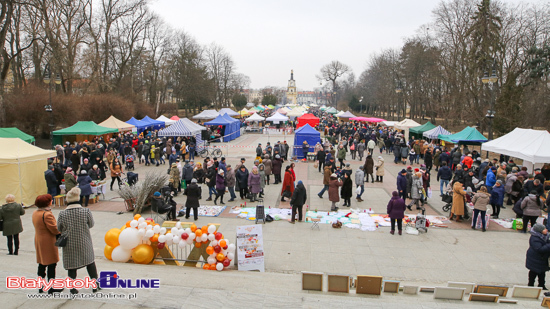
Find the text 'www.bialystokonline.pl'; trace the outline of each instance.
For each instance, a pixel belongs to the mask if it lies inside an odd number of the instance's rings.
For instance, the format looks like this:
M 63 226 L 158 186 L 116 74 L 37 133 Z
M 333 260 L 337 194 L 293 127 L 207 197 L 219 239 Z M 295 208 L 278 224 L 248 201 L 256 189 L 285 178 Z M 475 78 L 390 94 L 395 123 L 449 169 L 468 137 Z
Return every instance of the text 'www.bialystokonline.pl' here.
M 27 294 L 27 299 L 117 299 L 132 300 L 137 299 L 137 293 L 124 294 L 122 293 L 106 293 L 99 292 L 95 293 L 90 293 L 68 294 L 63 293 L 43 294 Z

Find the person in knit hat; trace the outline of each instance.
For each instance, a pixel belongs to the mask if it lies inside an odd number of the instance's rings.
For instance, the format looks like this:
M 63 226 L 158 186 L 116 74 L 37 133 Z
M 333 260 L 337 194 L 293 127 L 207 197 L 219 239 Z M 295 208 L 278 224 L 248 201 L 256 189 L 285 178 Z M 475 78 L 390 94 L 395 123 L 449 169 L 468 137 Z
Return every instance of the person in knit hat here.
M 526 254 L 526 268 L 529 269 L 528 278 L 528 286 L 534 286 L 535 280 L 538 276 L 538 287 L 542 287 L 546 291 L 545 282 L 545 274 L 549 269 L 548 259 L 550 255 L 550 243 L 548 243 L 548 231 L 544 225 L 536 223 L 532 228 L 530 232 L 531 236 L 529 240 L 529 248 Z

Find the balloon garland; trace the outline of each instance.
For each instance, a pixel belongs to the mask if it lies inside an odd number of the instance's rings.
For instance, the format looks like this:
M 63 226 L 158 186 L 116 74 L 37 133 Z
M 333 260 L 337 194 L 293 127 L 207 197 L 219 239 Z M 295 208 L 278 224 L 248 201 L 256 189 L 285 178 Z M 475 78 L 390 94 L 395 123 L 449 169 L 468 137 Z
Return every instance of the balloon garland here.
M 175 227 L 168 229 L 157 224 L 150 218 L 146 219 L 137 214 L 120 229 L 116 228 L 110 229 L 105 235 L 105 239 L 106 245 L 104 249 L 104 254 L 106 258 L 115 262 L 124 263 L 131 259 L 138 264 L 148 264 L 152 262 L 155 256 L 154 245 L 159 250 L 171 245 L 178 245 L 178 247 L 183 248 L 188 245 L 194 245 L 197 249 L 206 246 L 205 251 L 209 256 L 202 268 L 206 270 L 216 270 L 221 271 L 229 266 L 234 258 L 235 244 L 230 244 L 228 240 L 223 238 L 223 234 L 215 231 L 217 226 L 213 225 L 198 227 L 193 223 L 189 228 L 183 228 L 180 222 L 177 222 Z

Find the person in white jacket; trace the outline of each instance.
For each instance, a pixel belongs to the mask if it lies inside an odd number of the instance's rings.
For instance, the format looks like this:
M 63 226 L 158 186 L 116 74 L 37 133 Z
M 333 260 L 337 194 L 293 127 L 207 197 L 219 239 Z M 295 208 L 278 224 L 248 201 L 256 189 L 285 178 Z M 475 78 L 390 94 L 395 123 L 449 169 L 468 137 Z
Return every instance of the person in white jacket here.
M 358 196 L 356 198 L 358 202 L 362 202 L 363 201 L 361 197 L 364 192 L 364 184 L 365 180 L 364 167 L 363 165 L 360 165 L 358 170 L 357 170 L 355 174 L 355 178 L 356 188 L 359 189 L 360 187 L 360 193 L 356 195 Z

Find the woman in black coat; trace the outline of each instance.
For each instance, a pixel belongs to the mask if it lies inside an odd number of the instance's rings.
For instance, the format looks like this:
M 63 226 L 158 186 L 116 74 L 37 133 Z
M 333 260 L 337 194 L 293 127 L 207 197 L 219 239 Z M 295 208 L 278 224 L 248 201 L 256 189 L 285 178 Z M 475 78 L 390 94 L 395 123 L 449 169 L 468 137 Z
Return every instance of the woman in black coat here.
M 351 179 L 347 173 L 344 173 L 343 186 L 342 184 L 341 192 L 341 196 L 344 201 L 344 202 L 343 206 L 347 206 L 349 207 L 351 206 L 351 202 L 350 200 L 352 196 L 353 186 L 352 180 Z
M 190 184 L 184 191 L 184 195 L 188 196 L 187 197 L 185 207 L 186 205 L 186 219 L 188 219 L 190 215 L 190 211 L 192 207 L 193 210 L 194 220 L 198 220 L 198 209 L 200 205 L 199 201 L 201 197 L 201 188 L 197 185 L 197 181 L 196 179 L 192 179 Z
M 535 224 L 531 231 L 531 236 L 529 240 L 529 248 L 526 254 L 526 268 L 529 269 L 528 278 L 529 276 L 528 286 L 534 286 L 535 278 L 538 277 L 538 286 L 546 290 L 545 283 L 545 274 L 549 269 L 548 259 L 550 255 L 550 243 L 548 243 L 548 231 L 544 225 L 540 224 Z
M 245 166 L 243 165 L 242 164 L 238 171 L 237 169 L 235 176 L 236 178 L 236 182 L 239 188 L 239 189 L 241 200 L 245 199 L 248 192 L 248 179 L 249 173 Z
M 298 214 L 298 222 L 302 222 L 302 209 L 307 199 L 307 194 L 305 186 L 304 186 L 302 181 L 300 180 L 297 185 L 294 191 L 290 201 L 290 205 L 292 206 L 292 214 L 290 223 L 294 224 L 295 222 L 295 218 L 297 212 Z
M 277 184 L 282 182 L 281 178 L 282 160 L 280 156 L 281 155 L 275 155 L 275 157 L 272 161 L 272 172 L 275 176 L 275 183 L 273 184 Z

